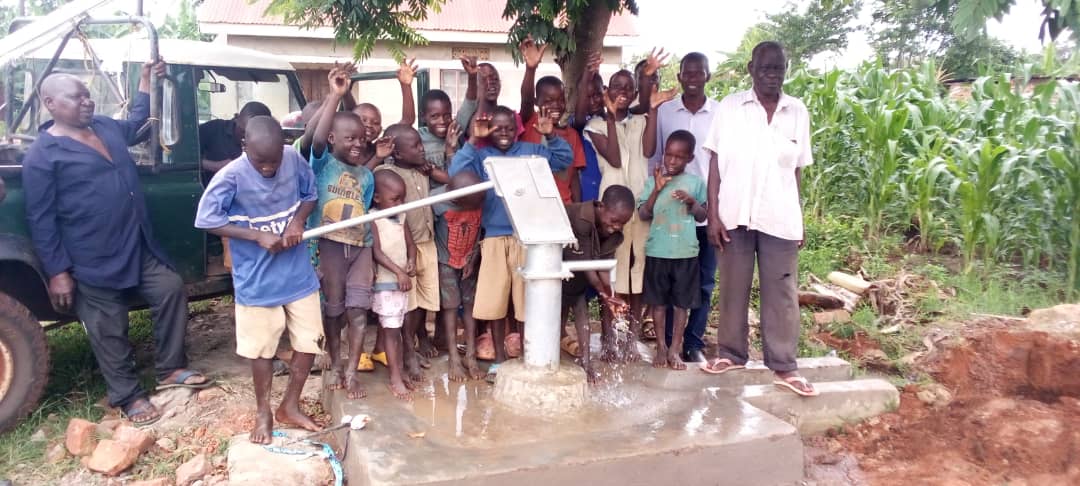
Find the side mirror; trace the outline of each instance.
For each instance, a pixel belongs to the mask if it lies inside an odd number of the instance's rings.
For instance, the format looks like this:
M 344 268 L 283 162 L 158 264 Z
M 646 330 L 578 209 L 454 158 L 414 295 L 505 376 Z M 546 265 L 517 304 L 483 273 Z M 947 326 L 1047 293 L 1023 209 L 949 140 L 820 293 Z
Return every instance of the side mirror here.
M 176 92 L 175 85 L 172 79 L 164 78 L 162 81 L 162 106 L 161 145 L 166 149 L 179 143 L 181 136 L 181 115 L 176 96 Z

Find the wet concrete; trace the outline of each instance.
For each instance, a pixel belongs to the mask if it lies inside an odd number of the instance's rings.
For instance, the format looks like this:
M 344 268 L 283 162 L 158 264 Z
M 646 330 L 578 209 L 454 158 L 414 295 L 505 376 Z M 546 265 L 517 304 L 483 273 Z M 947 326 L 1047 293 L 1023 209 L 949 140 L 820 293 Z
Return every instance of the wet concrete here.
M 851 376 L 851 366 L 835 357 L 800 361 L 800 368 L 823 392 L 821 397 L 806 399 L 771 388 L 772 373 L 753 362 L 748 369 L 717 376 L 692 368 L 686 371 L 656 370 L 649 365 L 650 352 L 642 348 L 645 362 L 623 365 L 599 364 L 603 383 L 589 387 L 585 404 L 572 413 L 550 414 L 511 408 L 494 400 L 494 387 L 482 381 L 455 383 L 446 379 L 446 357 L 433 360 L 428 380 L 410 403 L 393 398 L 387 389 L 385 368 L 363 375 L 369 396 L 361 400 L 345 400 L 343 392 L 324 392 L 325 406 L 336 422 L 342 415 L 369 414 L 374 420 L 363 430 L 337 433 L 337 442 L 346 444 L 343 462 L 350 485 L 445 484 L 496 485 L 567 484 L 616 485 L 656 484 L 713 485 L 734 481 L 742 485 L 798 485 L 803 473 L 803 446 L 797 427 L 819 430 L 822 424 L 879 414 L 885 402 L 895 405 L 884 383 L 874 383 L 867 392 Z M 563 359 L 563 368 L 576 368 L 573 362 Z
M 588 403 L 577 413 L 560 416 L 522 415 L 490 399 L 493 388 L 484 382 L 450 383 L 441 372 L 411 404 L 393 398 L 384 385 L 386 377 L 382 370 L 366 375 L 370 384 L 368 399 L 347 401 L 341 392 L 327 393 L 327 405 L 332 415 L 367 413 L 374 418 L 365 430 L 350 432 L 344 462 L 351 485 L 448 484 L 468 479 L 470 485 L 503 484 L 554 484 L 557 480 L 574 484 L 650 484 L 662 479 L 680 484 L 715 484 L 721 478 L 737 472 L 741 484 L 786 484 L 800 480 L 802 468 L 802 444 L 794 427 L 718 389 L 692 392 L 662 391 L 632 381 L 612 382 L 591 389 Z M 434 362 L 433 370 L 445 369 L 442 360 Z

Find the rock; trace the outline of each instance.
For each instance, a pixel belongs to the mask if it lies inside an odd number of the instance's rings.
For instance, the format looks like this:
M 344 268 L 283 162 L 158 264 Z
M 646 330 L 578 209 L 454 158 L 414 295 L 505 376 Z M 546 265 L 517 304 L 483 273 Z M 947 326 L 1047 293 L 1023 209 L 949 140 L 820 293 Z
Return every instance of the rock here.
M 199 391 L 197 397 L 197 401 L 201 403 L 211 401 L 218 398 L 223 397 L 226 395 L 225 391 L 218 387 L 211 387 L 206 389 Z
M 934 383 L 922 387 L 920 391 L 916 393 L 916 397 L 922 402 L 935 408 L 940 408 L 948 405 L 952 400 L 952 393 L 942 385 Z
M 1033 310 L 1028 317 L 1026 323 L 1029 328 L 1071 338 L 1080 338 L 1080 304 L 1063 304 L 1049 308 Z
M 153 434 L 148 431 L 137 428 L 129 425 L 123 424 L 116 428 L 113 436 L 113 440 L 127 443 L 137 449 L 140 454 L 144 453 L 149 450 L 151 446 L 155 444 L 155 440 Z
M 108 475 L 114 476 L 132 466 L 140 454 L 136 447 L 124 442 L 110 439 L 105 439 L 99 443 L 85 464 L 88 469 Z
M 847 311 L 842 309 L 832 310 L 828 311 L 816 312 L 813 315 L 815 323 L 819 325 L 824 325 L 832 323 L 843 323 L 850 322 L 851 318 L 851 314 Z
M 259 445 L 250 443 L 247 433 L 234 436 L 231 440 L 228 449 L 228 477 L 230 486 L 291 486 L 301 484 L 331 484 L 335 478 L 328 463 L 320 457 L 310 457 L 294 460 L 282 460 L 282 456 L 271 452 Z M 270 463 L 274 467 L 266 467 Z
M 152 403 L 161 410 L 167 410 L 184 406 L 188 404 L 197 391 L 189 388 L 170 388 L 157 393 L 150 398 Z
M 204 454 L 198 454 L 191 459 L 180 466 L 176 470 L 176 486 L 187 486 L 191 485 L 205 476 L 212 470 L 209 462 Z M 265 467 L 264 463 L 261 467 Z
M 879 366 L 887 366 L 890 362 L 888 355 L 883 351 L 879 349 L 870 349 L 861 354 L 860 360 L 865 364 Z
M 114 431 L 117 427 L 126 422 L 125 420 L 118 418 L 105 418 L 100 421 L 98 425 L 100 429 L 105 429 L 110 431 Z
M 155 444 L 159 449 L 165 452 L 172 452 L 176 450 L 176 443 L 174 440 L 167 437 L 162 438 L 157 440 Z
M 78 418 L 73 418 L 69 422 L 65 435 L 65 444 L 69 453 L 76 456 L 85 456 L 94 452 L 97 441 L 95 433 L 97 424 Z
M 172 479 L 165 477 L 161 478 L 156 478 L 148 480 L 137 481 L 129 483 L 127 483 L 127 486 L 172 486 L 173 484 Z
M 47 449 L 44 458 L 46 463 L 51 464 L 55 464 L 67 458 L 68 454 L 64 443 L 57 443 Z
M 39 428 L 38 430 L 34 432 L 29 439 L 32 442 L 45 442 L 47 439 L 46 433 L 44 429 Z

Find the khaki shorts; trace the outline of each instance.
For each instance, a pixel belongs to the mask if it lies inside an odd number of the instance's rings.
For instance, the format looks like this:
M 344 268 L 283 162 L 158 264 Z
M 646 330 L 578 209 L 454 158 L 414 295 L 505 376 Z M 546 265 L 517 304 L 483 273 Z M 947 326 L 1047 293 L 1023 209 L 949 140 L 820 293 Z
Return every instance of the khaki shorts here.
M 623 242 L 616 251 L 615 292 L 619 294 L 641 294 L 643 290 L 644 271 L 646 262 L 645 245 L 648 236 L 650 224 L 639 219 L 638 212 L 634 211 L 631 220 L 624 226 L 623 231 L 624 238 Z
M 426 242 L 416 244 L 416 275 L 412 280 L 412 287 L 409 293 L 409 312 L 418 308 L 430 311 L 440 311 L 438 260 L 437 249 L 433 239 Z
M 296 301 L 280 306 L 270 307 L 248 306 L 237 303 L 235 307 L 237 354 L 248 359 L 268 359 L 274 357 L 282 332 L 288 330 L 293 351 L 318 355 L 322 353 L 322 343 L 324 339 L 319 293 L 316 291 Z
M 496 320 L 506 317 L 511 298 L 514 306 L 514 317 L 519 321 L 524 321 L 524 281 L 518 270 L 525 263 L 525 249 L 514 236 L 498 236 L 481 240 L 481 259 L 477 283 L 476 296 L 473 309 L 473 317 L 482 320 Z

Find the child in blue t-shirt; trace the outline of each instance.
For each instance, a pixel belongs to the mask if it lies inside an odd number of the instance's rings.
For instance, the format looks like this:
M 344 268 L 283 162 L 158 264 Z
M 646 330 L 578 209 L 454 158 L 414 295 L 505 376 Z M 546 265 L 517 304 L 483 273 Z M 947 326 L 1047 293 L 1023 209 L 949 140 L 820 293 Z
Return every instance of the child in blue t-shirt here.
M 695 140 L 692 134 L 684 129 L 672 133 L 666 141 L 661 167 L 657 167 L 653 177 L 647 180 L 638 200 L 639 214 L 642 221 L 650 222 L 645 248 L 646 259 L 644 273 L 644 303 L 650 306 L 656 329 L 665 329 L 666 307 L 670 305 L 674 308 L 673 338 L 670 348 L 662 337 L 657 339 L 657 350 L 653 363 L 653 367 L 668 367 L 679 370 L 687 368 L 680 357 L 688 310 L 699 305 L 698 243 L 695 223 L 705 221 L 707 214 L 703 203 L 706 199 L 706 184 L 701 178 L 684 172 L 687 165 L 694 157 Z
M 333 369 L 336 377 L 330 384 L 331 389 L 345 388 L 349 399 L 358 399 L 367 395 L 356 376 L 368 313 L 372 306 L 372 285 L 374 269 L 369 225 L 364 224 L 328 233 L 317 240 L 318 266 L 324 300 L 323 321 L 328 357 L 322 365 L 323 369 Z M 321 226 L 364 215 L 370 210 L 374 189 L 373 173 L 363 165 L 366 157 L 365 146 L 370 140 L 359 116 L 352 112 L 334 112 L 349 87 L 348 71 L 335 68 L 328 77 L 329 93 L 303 138 L 302 146 L 310 145 L 311 165 L 316 178 L 319 203 L 309 219 L 309 226 Z M 341 332 L 347 324 L 348 334 L 348 365 L 343 367 L 340 360 Z
M 210 181 L 199 203 L 195 226 L 231 240 L 233 285 L 235 292 L 235 310 L 237 354 L 251 361 L 257 409 L 256 423 L 249 437 L 254 444 L 270 444 L 274 419 L 314 431 L 321 428 L 300 410 L 299 397 L 315 356 L 320 354 L 323 337 L 318 291 L 319 283 L 306 250 L 301 244 L 305 220 L 315 207 L 317 198 L 314 175 L 310 167 L 292 147 L 283 146 L 283 131 L 272 117 L 260 116 L 249 120 L 245 134 L 245 153 L 221 169 Z M 271 414 L 269 395 L 273 372 L 272 361 L 281 335 L 287 329 L 295 353 L 290 365 L 290 382 L 276 413 Z
M 493 190 L 487 190 L 481 218 L 484 235 L 481 245 L 481 255 L 476 294 L 485 297 L 474 302 L 473 317 L 479 320 L 496 321 L 491 326 L 494 343 L 496 364 L 506 359 L 504 337 L 505 327 L 502 320 L 506 318 L 512 299 L 516 320 L 524 321 L 524 283 L 517 269 L 524 265 L 524 248 L 513 235 L 513 228 L 504 204 Z M 517 141 L 515 112 L 503 106 L 498 106 L 489 114 L 479 114 L 472 122 L 469 142 L 456 153 L 451 162 L 449 172 L 451 177 L 462 171 L 472 171 L 485 181 L 489 178 L 482 162 L 489 157 L 538 155 L 547 158 L 551 171 L 556 172 L 566 169 L 573 160 L 572 150 L 567 142 L 553 134 L 554 125 L 549 118 L 541 117 L 535 128 L 546 138 L 548 146 Z

